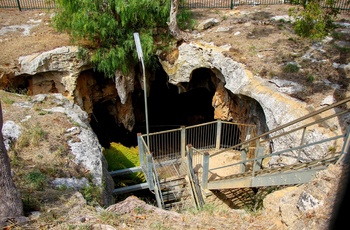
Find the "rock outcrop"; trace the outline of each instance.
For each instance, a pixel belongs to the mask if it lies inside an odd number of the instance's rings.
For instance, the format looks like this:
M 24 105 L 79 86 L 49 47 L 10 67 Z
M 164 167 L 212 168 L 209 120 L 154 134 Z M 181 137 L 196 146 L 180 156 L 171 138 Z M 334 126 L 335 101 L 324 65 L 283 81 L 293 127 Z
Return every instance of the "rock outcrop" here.
M 219 81 L 216 84 L 216 92 L 212 102 L 215 109 L 215 118 L 220 119 L 232 119 L 244 123 L 251 123 L 252 112 L 256 116 L 257 112 L 250 108 L 241 104 L 235 106 L 233 101 L 235 97 L 242 98 L 240 97 L 250 98 L 250 100 L 261 106 L 263 115 L 258 116 L 262 119 L 255 119 L 255 125 L 260 126 L 262 120 L 266 119 L 267 130 L 260 128 L 260 133 L 270 130 L 294 120 L 309 113 L 317 108 L 310 107 L 305 103 L 276 90 L 276 85 L 251 73 L 241 64 L 232 59 L 225 56 L 223 52 L 231 48 L 227 46 L 218 47 L 207 43 L 182 43 L 177 50 L 178 54 L 176 59 L 170 62 L 166 59 L 160 60 L 169 77 L 169 83 L 176 85 L 186 82 L 190 82 L 193 71 L 199 68 L 208 68 L 214 73 Z M 311 142 L 319 139 L 319 135 L 334 135 L 321 127 L 308 132 L 306 138 Z M 297 137 L 291 134 L 274 145 L 275 150 L 284 149 L 292 143 L 297 142 Z M 304 153 L 306 156 L 311 155 L 316 159 L 323 157 L 328 152 L 328 146 L 321 145 L 316 149 L 312 149 L 313 154 Z M 291 159 L 284 159 L 284 163 L 289 164 L 296 160 Z M 228 92 L 234 96 L 228 96 L 222 89 L 222 84 Z M 332 125 L 340 127 L 338 120 L 334 119 Z M 241 114 L 241 116 L 234 116 Z M 241 119 L 242 117 L 247 119 Z
M 73 97 L 77 82 L 77 79 L 80 73 L 84 70 L 90 68 L 88 58 L 82 59 L 79 58 L 79 48 L 75 46 L 70 46 L 68 47 L 60 47 L 50 51 L 24 56 L 19 58 L 19 70 L 14 75 L 18 77 L 23 77 L 28 75 L 35 76 L 31 78 L 29 89 L 29 94 L 34 95 L 42 93 L 61 93 L 70 99 Z
M 38 154 L 48 160 L 52 158 L 51 162 L 56 171 L 62 170 L 67 171 L 63 174 L 72 175 L 74 174 L 80 178 L 81 183 L 68 183 L 74 176 L 66 178 L 67 183 L 61 183 L 65 178 L 50 178 L 54 186 L 63 185 L 66 187 L 71 187 L 70 185 L 78 184 L 74 189 L 83 189 L 81 187 L 93 185 L 101 188 L 101 203 L 105 205 L 109 205 L 113 203 L 112 192 L 114 188 L 114 183 L 107 169 L 107 163 L 103 155 L 101 146 L 95 134 L 89 124 L 87 113 L 78 106 L 74 104 L 61 94 L 38 94 L 27 100 L 17 101 L 11 105 L 4 105 L 4 117 L 5 129 L 3 130 L 4 140 L 9 150 L 14 149 L 19 152 L 18 148 L 24 148 L 32 143 L 39 150 L 31 149 L 31 154 Z M 61 157 L 66 157 L 67 153 L 74 155 L 73 162 L 65 162 L 65 169 L 59 169 L 59 162 L 61 162 Z M 33 156 L 28 153 L 27 157 L 25 153 L 21 158 L 27 158 L 35 164 L 33 160 Z M 55 143 L 51 138 L 59 138 L 67 143 Z M 8 97 L 3 92 L 2 97 Z M 45 125 L 45 121 L 52 121 Z M 67 146 L 67 150 L 65 151 L 63 146 Z M 16 119 L 11 121 L 9 118 Z M 87 178 L 91 179 L 88 182 Z

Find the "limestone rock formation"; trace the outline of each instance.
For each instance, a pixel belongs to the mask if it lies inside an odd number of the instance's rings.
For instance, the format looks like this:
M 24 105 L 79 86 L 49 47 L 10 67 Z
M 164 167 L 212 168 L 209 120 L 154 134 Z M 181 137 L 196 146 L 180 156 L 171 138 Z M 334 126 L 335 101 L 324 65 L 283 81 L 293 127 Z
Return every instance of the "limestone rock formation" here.
M 107 169 L 107 163 L 103 155 L 101 146 L 96 135 L 92 130 L 89 124 L 87 113 L 78 106 L 74 104 L 61 94 L 41 94 L 33 96 L 30 100 L 19 101 L 7 106 L 4 112 L 4 121 L 7 127 L 3 131 L 6 143 L 8 143 L 9 148 L 23 148 L 30 145 L 31 141 L 36 146 L 40 149 L 30 154 L 38 154 L 43 158 L 51 159 L 56 170 L 63 170 L 58 168 L 59 158 L 70 152 L 74 157 L 71 162 L 66 162 L 66 167 L 65 171 L 72 171 L 71 174 L 78 174 L 79 178 L 88 177 L 88 174 L 81 173 L 81 169 L 75 169 L 82 167 L 84 172 L 91 175 L 91 183 L 95 186 L 101 187 L 102 193 L 102 203 L 108 205 L 113 202 L 112 191 L 114 188 L 114 183 Z M 22 153 L 22 158 L 30 157 L 29 161 L 33 161 L 32 155 Z M 57 143 L 50 138 L 68 141 L 65 143 Z M 86 179 L 83 179 L 85 185 L 90 186 Z M 45 125 L 45 120 L 51 120 L 51 123 Z M 55 178 L 51 178 L 55 185 L 57 185 Z M 46 138 L 52 141 L 48 143 L 45 143 Z M 66 180 L 75 179 L 74 175 L 71 179 L 69 176 Z M 16 120 L 9 120 L 8 116 Z M 54 123 L 59 123 L 58 128 Z M 67 152 L 63 149 L 67 146 Z M 6 93 L 2 97 L 6 98 Z M 16 142 L 20 142 L 16 147 Z M 80 186 L 85 186 L 81 182 Z M 17 150 L 19 153 L 24 151 Z M 64 118 L 59 118 L 64 115 Z M 64 178 L 59 179 L 64 181 Z
M 267 130 L 261 129 L 260 132 L 274 129 L 280 125 L 285 124 L 309 113 L 310 110 L 314 110 L 317 108 L 308 107 L 305 103 L 276 90 L 275 84 L 252 74 L 241 64 L 226 56 L 222 53 L 230 48 L 227 46 L 218 47 L 212 44 L 191 42 L 181 44 L 178 48 L 178 52 L 177 59 L 170 62 L 165 58 L 159 60 L 169 77 L 169 83 L 179 85 L 184 82 L 190 82 L 193 71 L 199 68 L 209 68 L 216 76 L 216 78 L 220 81 L 216 83 L 216 92 L 212 102 L 215 109 L 215 118 L 232 120 L 244 123 L 251 123 L 252 112 L 256 114 L 252 109 L 240 104 L 235 106 L 232 100 L 236 97 L 241 98 L 250 98 L 250 102 L 254 102 L 261 107 L 264 117 L 260 116 L 260 120 L 266 119 Z M 309 158 L 311 154 L 316 160 L 322 157 L 327 153 L 328 146 L 319 145 L 316 149 L 311 150 L 314 154 L 303 153 Z M 297 140 L 293 135 L 289 135 L 274 146 L 276 151 L 285 148 Z M 331 135 L 321 128 L 310 131 L 307 135 L 308 140 L 313 141 L 319 139 L 319 135 Z M 232 96 L 228 98 L 221 88 L 221 83 Z M 283 159 L 285 164 L 291 164 L 296 160 L 290 159 Z M 262 122 L 255 118 L 255 124 L 259 126 Z M 339 123 L 335 118 L 334 125 L 340 127 Z M 277 160 L 273 158 L 271 165 Z
M 46 52 L 33 54 L 19 58 L 20 69 L 15 74 L 15 76 L 35 75 L 31 82 L 30 87 L 31 94 L 34 95 L 47 92 L 56 93 L 62 93 L 69 98 L 72 98 L 76 85 L 76 81 L 81 71 L 90 68 L 88 58 L 84 59 L 78 59 L 79 52 L 79 48 L 75 46 L 70 46 L 68 47 L 60 47 Z
M 308 183 L 297 187 L 290 187 L 272 193 L 266 196 L 264 200 L 264 206 L 265 212 L 272 216 L 279 217 L 280 224 L 285 226 L 288 229 L 328 229 L 332 217 L 335 213 L 333 207 L 336 202 L 337 196 L 339 196 L 342 186 L 338 187 L 339 183 L 346 183 L 346 181 L 340 181 L 343 179 L 342 174 L 343 166 L 339 165 L 330 165 L 328 169 L 318 172 L 314 179 Z

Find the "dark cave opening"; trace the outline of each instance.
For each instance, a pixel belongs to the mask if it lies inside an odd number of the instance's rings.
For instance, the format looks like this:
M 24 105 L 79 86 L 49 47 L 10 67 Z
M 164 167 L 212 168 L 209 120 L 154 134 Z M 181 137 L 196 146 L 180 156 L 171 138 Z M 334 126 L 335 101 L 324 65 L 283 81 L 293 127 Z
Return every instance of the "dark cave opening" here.
M 160 71 L 151 85 L 151 88 L 148 100 L 150 132 L 153 132 L 177 128 L 181 126 L 186 126 L 198 124 L 214 120 L 214 109 L 211 104 L 213 96 L 215 92 L 215 87 L 211 80 L 211 70 L 202 68 L 193 71 L 190 82 L 176 86 L 167 83 L 167 76 L 164 71 Z M 196 82 L 207 82 L 204 84 L 196 84 Z M 203 87 L 203 85 L 208 85 L 211 87 Z
M 153 80 L 150 83 L 150 91 L 147 100 L 148 107 L 149 129 L 149 133 L 177 128 L 184 126 L 194 125 L 214 120 L 214 109 L 211 104 L 212 99 L 215 92 L 215 87 L 211 79 L 213 73 L 208 69 L 203 68 L 193 71 L 190 83 L 182 83 L 178 86 L 168 83 L 168 77 L 163 69 L 158 69 Z M 110 108 L 116 104 L 111 100 L 95 103 L 94 102 L 90 125 L 98 137 L 100 143 L 103 147 L 108 148 L 111 142 L 118 142 L 128 147 L 137 146 L 137 133 L 146 133 L 145 120 L 145 111 L 143 93 L 141 87 L 135 86 L 133 97 L 133 102 L 135 117 L 135 125 L 133 131 L 128 131 L 122 124 L 118 124 L 114 115 L 110 113 Z
M 90 124 L 92 128 L 97 136 L 101 145 L 106 148 L 109 148 L 111 142 L 121 143 L 125 146 L 129 147 L 137 145 L 137 141 L 136 136 L 138 131 L 137 127 L 131 132 L 124 128 L 124 126 L 116 122 L 114 117 L 108 110 L 108 104 L 112 105 L 111 100 L 106 102 L 97 104 L 94 105 L 93 114 L 92 113 Z

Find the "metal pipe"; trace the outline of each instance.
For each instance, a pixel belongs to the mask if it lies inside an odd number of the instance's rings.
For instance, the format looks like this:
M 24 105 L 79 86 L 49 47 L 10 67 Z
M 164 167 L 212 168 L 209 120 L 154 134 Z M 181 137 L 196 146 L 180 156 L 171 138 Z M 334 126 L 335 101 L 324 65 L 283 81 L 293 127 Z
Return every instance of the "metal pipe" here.
M 149 146 L 149 130 L 148 119 L 148 115 L 147 96 L 147 88 L 145 72 L 145 68 L 144 64 L 142 48 L 138 32 L 134 33 L 134 38 L 137 50 L 139 60 L 141 61 L 142 67 L 143 77 L 144 83 L 143 81 L 144 91 L 145 110 L 146 127 L 147 139 L 147 146 Z

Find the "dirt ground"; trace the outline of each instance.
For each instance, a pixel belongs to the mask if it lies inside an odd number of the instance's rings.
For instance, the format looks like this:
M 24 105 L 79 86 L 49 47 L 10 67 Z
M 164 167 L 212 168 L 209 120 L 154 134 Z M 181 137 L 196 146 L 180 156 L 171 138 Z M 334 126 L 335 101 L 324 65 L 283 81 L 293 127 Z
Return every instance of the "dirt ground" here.
M 340 99 L 347 93 L 349 85 L 349 74 L 333 67 L 334 63 L 347 65 L 350 61 L 350 56 L 336 46 L 337 39 L 329 40 L 325 44 L 314 43 L 306 39 L 302 39 L 295 34 L 291 23 L 286 19 L 270 20 L 274 16 L 288 16 L 289 9 L 296 6 L 284 5 L 236 6 L 233 10 L 227 9 L 191 9 L 197 24 L 207 19 L 213 18 L 219 21 L 218 24 L 203 31 L 194 30 L 190 32 L 196 35 L 193 40 L 213 43 L 218 46 L 231 45 L 231 50 L 225 53 L 236 61 L 245 65 L 247 69 L 254 74 L 263 78 L 272 79 L 278 78 L 295 82 L 304 86 L 304 91 L 290 95 L 305 102 L 319 104 L 324 95 L 334 95 Z M 0 9 L 0 70 L 6 72 L 16 69 L 18 64 L 18 57 L 44 51 L 71 44 L 67 34 L 57 32 L 50 25 L 53 10 L 35 10 L 19 11 L 15 9 Z M 301 69 L 296 73 L 290 73 L 282 68 L 289 63 L 297 63 Z M 337 21 L 350 24 L 350 12 L 343 11 L 338 16 Z M 305 54 L 311 55 L 312 59 L 305 59 Z M 317 51 L 312 47 L 321 46 Z M 338 85 L 336 93 L 333 85 Z
M 333 63 L 346 64 L 350 63 L 349 55 L 341 52 L 334 45 L 336 41 L 330 41 L 323 46 L 322 52 L 314 52 L 313 57 L 319 61 L 304 61 L 302 56 L 310 50 L 313 43 L 294 34 L 291 23 L 283 21 L 270 21 L 271 17 L 276 16 L 288 15 L 289 5 L 276 5 L 272 6 L 238 6 L 234 9 L 198 9 L 192 11 L 198 23 L 210 18 L 216 18 L 220 23 L 204 31 L 192 31 L 198 36 L 193 40 L 211 42 L 218 46 L 230 44 L 231 48 L 226 54 L 246 66 L 246 68 L 258 76 L 269 79 L 277 78 L 293 81 L 305 86 L 305 92 L 293 96 L 301 100 L 311 103 L 319 103 L 325 94 L 344 96 L 343 92 L 349 91 L 349 73 L 339 71 L 332 67 Z M 231 210 L 214 208 L 203 213 L 186 213 L 181 215 L 176 213 L 168 213 L 164 216 L 160 215 L 146 215 L 145 210 L 133 211 L 127 215 L 114 215 L 103 212 L 97 215 L 93 207 L 86 205 L 79 195 L 63 192 L 54 197 L 55 202 L 45 201 L 45 211 L 41 216 L 41 220 L 36 220 L 33 214 L 33 229 L 73 229 L 72 226 L 89 226 L 93 223 L 99 225 L 108 224 L 116 226 L 120 229 L 259 229 L 284 229 L 271 221 L 272 217 L 265 218 L 269 215 L 256 214 L 250 215 Z M 69 36 L 55 31 L 50 25 L 50 20 L 53 12 L 45 10 L 18 11 L 17 9 L 0 9 L 0 79 L 3 72 L 15 71 L 18 66 L 18 57 L 49 50 L 71 44 Z M 297 73 L 287 73 L 283 71 L 283 66 L 290 62 L 296 62 L 301 65 L 301 70 Z M 225 155 L 223 159 L 219 159 L 211 164 L 219 165 L 226 161 L 232 163 L 237 160 Z M 339 21 L 350 23 L 350 13 L 343 13 L 339 15 Z M 336 89 L 329 84 L 319 83 L 325 80 L 340 86 Z M 5 102 L 4 109 L 10 111 L 4 115 L 17 113 L 7 108 Z M 2 99 L 8 97 L 13 101 L 12 96 L 1 94 Z M 56 132 L 56 138 L 61 135 L 62 128 Z M 76 171 L 66 172 L 75 175 Z M 104 229 L 99 226 L 91 229 Z M 39 113 L 34 111 L 33 116 Z M 226 176 L 218 173 L 218 176 Z
M 20 11 L 17 9 L 0 9 L 0 68 L 8 67 L 12 68 L 16 66 L 18 62 L 18 57 L 35 53 L 47 51 L 52 49 L 71 44 L 68 35 L 56 32 L 50 25 L 52 12 L 45 10 L 34 10 Z

